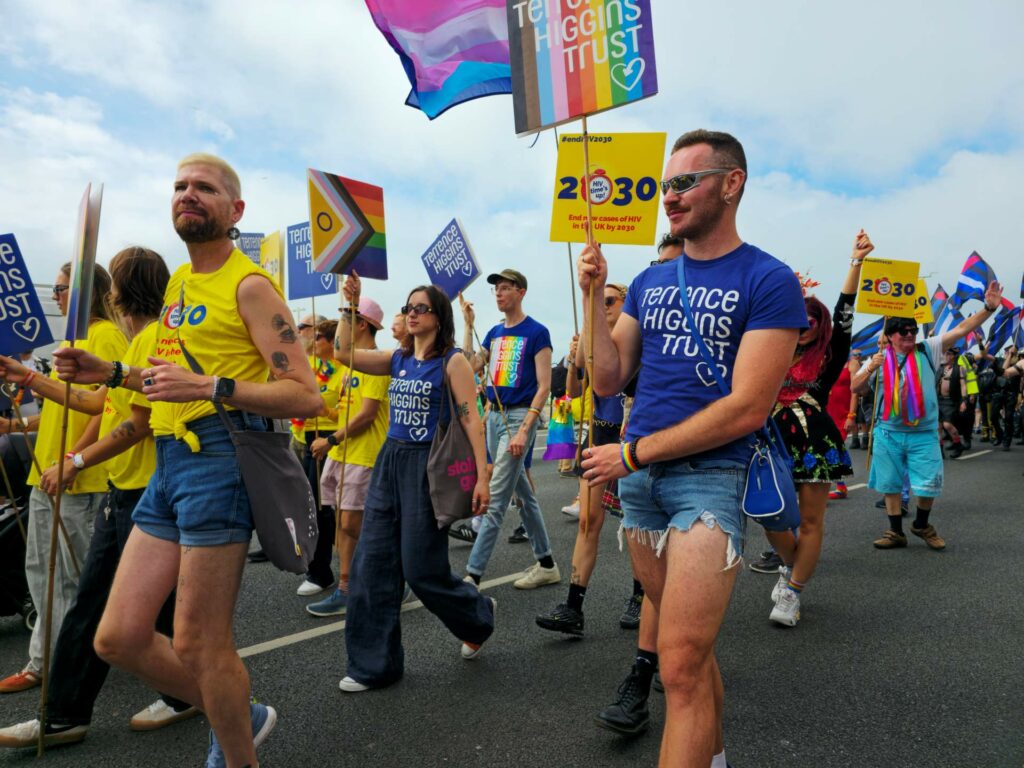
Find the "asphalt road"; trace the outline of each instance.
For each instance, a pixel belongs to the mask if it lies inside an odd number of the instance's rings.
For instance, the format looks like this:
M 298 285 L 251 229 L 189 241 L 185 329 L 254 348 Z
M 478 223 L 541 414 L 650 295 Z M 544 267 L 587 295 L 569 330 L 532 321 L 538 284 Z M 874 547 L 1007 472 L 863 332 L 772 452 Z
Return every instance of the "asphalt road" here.
M 885 524 L 871 491 L 859 487 L 846 500 L 831 503 L 822 564 L 803 601 L 803 619 L 796 629 L 778 628 L 767 621 L 774 578 L 744 570 L 717 646 L 726 685 L 725 733 L 728 758 L 734 767 L 850 766 L 910 767 L 1024 766 L 1024 709 L 1021 705 L 1024 559 L 1021 538 L 1023 448 L 980 455 L 982 444 L 974 451 L 947 465 L 946 490 L 932 518 L 949 547 L 938 554 L 913 537 L 907 550 L 879 551 L 870 546 Z M 245 648 L 256 695 L 279 710 L 280 723 L 260 752 L 262 766 L 326 766 L 584 766 L 591 768 L 656 764 L 664 706 L 658 694 L 652 697 L 652 732 L 630 741 L 593 726 L 593 714 L 610 701 L 632 658 L 636 634 L 619 629 L 617 620 L 630 586 L 628 559 L 617 549 L 614 524 L 603 532 L 599 563 L 586 600 L 586 639 L 571 640 L 537 629 L 532 617 L 564 599 L 566 584 L 522 593 L 507 578 L 531 564 L 529 545 L 500 543 L 485 579 L 502 582 L 485 588 L 499 603 L 497 632 L 477 660 L 468 663 L 438 620 L 415 604 L 402 616 L 407 668 L 404 679 L 392 688 L 355 695 L 338 691 L 345 655 L 341 622 L 309 618 L 295 592 L 299 579 L 265 564 L 247 566 L 236 622 L 238 646 Z M 101 695 L 89 736 L 82 745 L 48 750 L 44 763 L 53 766 L 195 766 L 203 764 L 208 725 L 200 718 L 144 735 L 128 731 L 128 718 L 156 697 L 128 674 L 113 671 Z M 567 580 L 575 525 L 558 511 L 573 495 L 573 481 L 558 478 L 554 466 L 538 462 L 534 472 L 557 559 Z M 0 673 L 9 674 L 22 666 L 29 637 L 16 618 L 0 619 Z M 38 704 L 38 690 L 0 697 L 0 724 L 31 719 Z M 1 765 L 36 765 L 33 751 L 0 751 Z M 452 542 L 451 561 L 457 571 L 464 565 L 470 546 Z M 763 549 L 759 530 L 748 527 L 748 558 Z M 859 471 L 865 454 L 854 452 Z

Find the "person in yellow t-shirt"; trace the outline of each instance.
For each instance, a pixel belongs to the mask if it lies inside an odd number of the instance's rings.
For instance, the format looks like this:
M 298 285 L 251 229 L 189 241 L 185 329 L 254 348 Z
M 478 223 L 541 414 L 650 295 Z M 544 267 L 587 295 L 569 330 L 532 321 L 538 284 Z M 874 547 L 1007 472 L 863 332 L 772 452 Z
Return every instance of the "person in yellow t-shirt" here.
M 61 623 L 52 660 L 45 739 L 48 743 L 73 744 L 85 739 L 96 699 L 107 676 L 108 665 L 95 654 L 92 641 L 113 580 L 114 573 L 132 525 L 131 514 L 155 467 L 155 446 L 149 427 L 150 402 L 139 394 L 117 386 L 117 377 L 93 391 L 80 391 L 70 404 L 73 409 L 93 415 L 102 413 L 99 440 L 65 461 L 64 478 L 72 487 L 82 468 L 104 464 L 108 488 L 101 512 L 95 516 L 94 531 L 74 601 Z M 155 345 L 156 322 L 170 273 L 160 255 L 143 247 L 131 247 L 118 252 L 110 262 L 111 303 L 131 341 L 123 360 L 121 378 L 125 366 L 144 367 Z M 165 696 L 132 717 L 131 726 L 138 730 L 159 728 L 197 714 L 195 707 Z M 0 729 L 0 747 L 32 747 L 38 741 L 39 719 Z M 65 386 L 54 379 L 34 381 L 37 391 L 54 402 L 63 403 Z M 22 381 L 30 373 L 21 363 L 0 355 L 0 367 L 7 380 Z M 173 597 L 169 599 L 155 622 L 162 633 L 173 633 Z
M 134 521 L 94 643 L 101 658 L 142 677 L 163 692 L 201 707 L 212 725 L 207 764 L 257 765 L 256 749 L 277 723 L 276 711 L 264 704 L 250 704 L 249 676 L 233 644 L 232 620 L 253 526 L 252 511 L 230 434 L 216 413 L 215 402 L 223 404 L 237 428 L 266 429 L 268 418 L 313 417 L 322 403 L 312 371 L 303 361 L 293 318 L 275 281 L 233 245 L 245 207 L 237 174 L 223 159 L 198 153 L 179 161 L 171 204 L 172 222 L 189 253 L 189 261 L 172 274 L 164 299 L 154 352 L 146 368 L 130 371 L 123 385 L 143 393 L 152 404 L 151 425 L 157 445 L 157 468 L 132 516 Z M 61 378 L 81 382 L 102 382 L 112 374 L 113 364 L 76 350 L 60 350 L 53 356 Z M 154 630 L 154 618 L 177 583 L 175 644 Z M 204 373 L 196 373 L 188 368 L 182 349 L 187 349 Z
M 56 373 L 51 373 L 54 387 L 61 391 L 60 401 L 45 403 L 39 418 L 35 452 L 42 474 L 33 466 L 30 475 L 29 519 L 25 571 L 30 593 L 40 618 L 33 630 L 29 647 L 29 661 L 23 670 L 0 681 L 0 693 L 11 693 L 40 685 L 44 653 L 44 620 L 47 610 L 48 571 L 53 513 L 52 496 L 55 491 L 61 438 L 63 386 L 55 382 Z M 77 592 L 79 581 L 78 567 L 84 562 L 93 533 L 93 523 L 106 489 L 106 470 L 101 464 L 81 472 L 68 487 L 62 499 L 61 515 L 67 535 L 60 537 L 55 569 L 51 627 L 59 628 Z M 105 298 L 110 289 L 111 279 L 106 270 L 97 265 L 92 289 L 90 322 L 87 339 L 77 342 L 78 348 L 101 355 L 120 357 L 128 347 L 125 337 L 110 320 L 111 314 Z M 96 440 L 101 417 L 73 411 L 69 414 L 66 450 L 77 454 Z M 54 295 L 62 314 L 67 314 L 71 266 L 69 262 L 60 269 L 54 284 Z M 39 392 L 46 387 L 45 376 L 27 370 L 12 379 Z M 74 387 L 72 393 L 76 399 L 84 394 L 82 387 Z M 56 640 L 55 630 L 50 637 L 51 651 Z
M 323 402 L 322 413 L 312 419 L 305 419 L 300 458 L 309 480 L 317 507 L 319 536 L 317 546 L 304 580 L 297 590 L 299 596 L 309 596 L 334 587 L 335 579 L 331 564 L 331 556 L 336 527 L 333 501 L 321 498 L 320 477 L 324 456 L 313 455 L 311 449 L 317 442 L 334 434 L 338 428 L 338 403 L 344 380 L 344 370 L 333 358 L 332 347 L 338 322 L 334 320 L 323 320 L 314 329 L 313 348 L 310 360 Z
M 338 364 L 343 376 L 343 383 L 338 400 L 338 426 L 335 432 L 312 443 L 312 453 L 325 461 L 320 480 L 322 503 L 340 508 L 340 526 L 337 533 L 340 578 L 332 595 L 306 606 L 312 616 L 325 617 L 345 614 L 351 564 L 362 524 L 362 515 L 374 463 L 386 437 L 389 423 L 388 388 L 391 376 L 364 374 Z M 356 314 L 355 349 L 377 349 L 375 336 L 382 327 L 383 312 L 378 303 L 366 297 L 360 299 Z M 340 309 L 342 320 L 334 337 L 336 348 L 342 344 L 348 345 L 352 331 L 352 312 Z M 331 551 L 329 544 L 324 550 L 318 547 L 317 556 L 330 562 Z

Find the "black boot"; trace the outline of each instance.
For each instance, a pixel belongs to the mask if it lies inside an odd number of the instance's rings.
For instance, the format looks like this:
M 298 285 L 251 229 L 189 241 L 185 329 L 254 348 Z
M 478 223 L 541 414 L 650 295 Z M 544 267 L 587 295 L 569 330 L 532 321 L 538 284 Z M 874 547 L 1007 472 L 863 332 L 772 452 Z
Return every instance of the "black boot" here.
M 599 713 L 595 718 L 598 725 L 626 736 L 636 736 L 645 732 L 649 726 L 649 713 L 647 703 L 650 691 L 648 678 L 646 685 L 634 666 L 618 689 L 618 699 Z

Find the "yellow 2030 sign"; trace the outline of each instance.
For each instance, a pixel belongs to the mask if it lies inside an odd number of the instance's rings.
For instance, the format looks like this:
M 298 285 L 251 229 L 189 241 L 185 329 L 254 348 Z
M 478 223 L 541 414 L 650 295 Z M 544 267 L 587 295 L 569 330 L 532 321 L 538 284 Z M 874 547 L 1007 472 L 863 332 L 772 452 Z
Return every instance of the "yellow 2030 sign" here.
M 856 306 L 856 312 L 861 313 L 900 317 L 911 317 L 915 315 L 918 286 L 919 263 L 881 259 L 866 259 L 863 263 Z

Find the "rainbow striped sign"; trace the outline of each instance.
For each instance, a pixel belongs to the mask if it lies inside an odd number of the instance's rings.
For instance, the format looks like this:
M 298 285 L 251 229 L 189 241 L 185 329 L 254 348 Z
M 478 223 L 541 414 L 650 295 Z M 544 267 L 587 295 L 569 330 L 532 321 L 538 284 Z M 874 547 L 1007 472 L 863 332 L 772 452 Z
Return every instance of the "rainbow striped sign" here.
M 507 8 L 516 133 L 522 135 L 645 98 L 658 93 L 650 0 L 507 0 Z
M 383 189 L 374 185 L 342 177 L 338 177 L 353 200 L 371 227 L 370 237 L 358 252 L 349 267 L 349 271 L 355 270 L 361 277 L 383 280 L 388 279 Z
M 308 168 L 307 180 L 310 213 L 313 268 L 319 272 L 341 272 L 348 267 L 355 256 L 371 237 L 372 228 L 358 205 L 348 193 L 341 178 L 335 175 Z
M 65 340 L 69 342 L 87 339 L 91 316 L 91 309 L 100 213 L 102 203 L 103 185 L 101 184 L 95 189 L 88 183 L 79 206 L 79 217 L 76 229 L 76 239 L 69 283 L 69 296 L 66 323 Z

